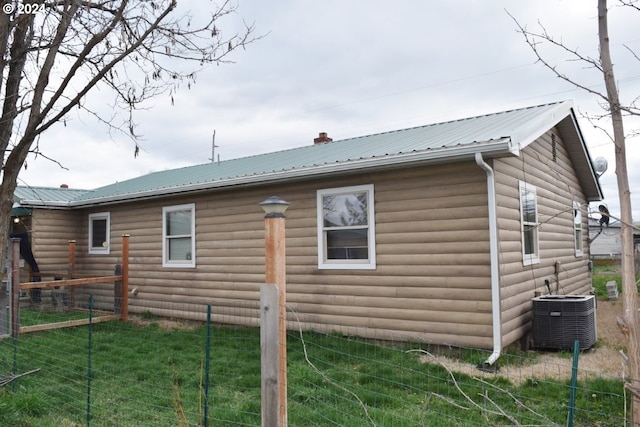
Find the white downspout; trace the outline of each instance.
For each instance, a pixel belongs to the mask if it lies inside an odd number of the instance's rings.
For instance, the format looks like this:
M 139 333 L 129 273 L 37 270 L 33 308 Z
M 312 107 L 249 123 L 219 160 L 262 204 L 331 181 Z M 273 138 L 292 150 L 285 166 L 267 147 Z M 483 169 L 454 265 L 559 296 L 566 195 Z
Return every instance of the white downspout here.
M 490 246 L 490 264 L 491 286 L 492 314 L 493 346 L 493 352 L 484 363 L 485 366 L 490 366 L 494 364 L 500 356 L 502 347 L 501 314 L 500 284 L 499 275 L 499 263 L 498 242 L 497 221 L 496 200 L 495 179 L 493 170 L 483 159 L 482 153 L 478 152 L 475 155 L 476 163 L 487 173 L 488 211 Z

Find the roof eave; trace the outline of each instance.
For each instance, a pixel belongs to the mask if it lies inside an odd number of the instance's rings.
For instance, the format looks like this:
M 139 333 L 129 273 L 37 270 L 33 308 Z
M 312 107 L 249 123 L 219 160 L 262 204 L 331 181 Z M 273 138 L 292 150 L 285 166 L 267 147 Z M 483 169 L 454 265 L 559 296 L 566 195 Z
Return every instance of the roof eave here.
M 578 161 L 576 167 L 579 178 L 585 189 L 586 199 L 590 202 L 596 202 L 604 199 L 601 186 L 590 157 L 587 147 L 576 117 L 573 101 L 562 101 L 544 114 L 540 114 L 537 118 L 529 121 L 512 135 L 513 147 L 513 154 L 518 155 L 519 151 L 538 139 L 542 133 L 555 126 L 559 127 L 565 138 L 572 138 L 574 132 L 575 138 L 572 142 L 571 157 Z
M 20 207 L 35 208 L 58 209 L 65 209 L 70 207 L 70 201 L 49 201 L 35 200 L 23 199 L 18 201 Z
M 575 139 L 571 156 L 574 159 L 581 160 L 580 164 L 575 164 L 576 172 L 584 188 L 587 201 L 592 202 L 600 201 L 604 199 L 604 195 L 601 186 L 599 178 L 594 168 L 593 163 L 573 109 L 571 109 L 569 114 L 559 121 L 557 125 L 560 130 L 565 138 L 567 126 L 575 131 Z
M 514 145 L 514 149 L 522 150 L 530 144 L 537 140 L 542 134 L 560 122 L 568 115 L 573 115 L 573 101 L 564 101 L 556 104 L 553 107 L 531 119 L 514 131 L 511 136 Z

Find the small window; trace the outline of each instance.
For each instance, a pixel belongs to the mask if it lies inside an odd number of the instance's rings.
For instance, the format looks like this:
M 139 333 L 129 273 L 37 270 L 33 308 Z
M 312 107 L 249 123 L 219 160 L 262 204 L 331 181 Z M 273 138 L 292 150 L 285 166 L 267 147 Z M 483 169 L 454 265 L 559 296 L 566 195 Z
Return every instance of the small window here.
M 523 262 L 523 265 L 529 265 L 539 263 L 538 221 L 537 200 L 536 187 L 521 181 L 519 186 L 520 192 L 520 202 L 521 224 Z
M 102 212 L 98 213 L 89 214 L 89 234 L 88 238 L 89 244 L 89 254 L 110 254 L 110 212 Z
M 184 268 L 195 267 L 195 204 L 186 204 L 163 208 L 163 267 L 177 267 Z
M 583 233 L 582 216 L 581 207 L 579 202 L 574 201 L 573 204 L 574 241 L 575 245 L 575 256 L 583 256 Z
M 318 226 L 318 268 L 323 269 L 375 269 L 376 265 L 375 256 L 375 235 L 373 185 L 349 187 L 319 190 L 317 194 Z

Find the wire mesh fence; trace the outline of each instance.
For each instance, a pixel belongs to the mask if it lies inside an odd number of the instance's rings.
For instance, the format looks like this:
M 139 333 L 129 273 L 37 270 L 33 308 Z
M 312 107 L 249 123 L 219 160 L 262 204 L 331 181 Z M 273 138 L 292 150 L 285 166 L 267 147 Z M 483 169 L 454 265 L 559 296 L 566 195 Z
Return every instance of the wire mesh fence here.
M 15 340 L 9 337 L 0 342 L 0 425 L 77 426 L 255 426 L 261 423 L 260 372 L 260 332 L 257 324 L 237 326 L 237 318 L 260 319 L 259 306 L 249 303 L 228 307 L 212 307 L 208 323 L 206 305 L 158 303 L 155 309 L 130 316 L 128 322 L 116 321 L 22 334 Z M 319 333 L 296 323 L 296 313 L 289 312 L 290 328 L 287 338 L 288 380 L 288 421 L 291 426 L 425 426 L 566 425 L 570 409 L 572 358 L 568 353 L 508 352 L 501 357 L 498 372 L 483 372 L 477 368 L 489 355 L 487 351 L 438 346 L 399 339 L 375 339 L 376 331 L 354 328 L 336 333 Z M 583 370 L 578 364 L 573 413 L 575 425 L 625 426 L 628 403 L 620 373 Z M 189 320 L 176 318 L 187 310 L 191 313 Z

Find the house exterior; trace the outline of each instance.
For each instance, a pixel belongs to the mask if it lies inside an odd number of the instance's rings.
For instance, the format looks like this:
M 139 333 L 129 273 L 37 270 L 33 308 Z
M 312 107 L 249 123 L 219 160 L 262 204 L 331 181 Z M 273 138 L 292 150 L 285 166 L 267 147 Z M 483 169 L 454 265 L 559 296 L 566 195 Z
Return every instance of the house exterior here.
M 526 336 L 531 326 L 531 298 L 541 294 L 587 294 L 590 290 L 587 203 L 603 199 L 601 189 L 570 102 L 562 102 L 338 141 L 320 135 L 314 143 L 301 148 L 160 172 L 87 191 L 20 188 L 15 192 L 18 206 L 28 209 L 33 252 L 43 271 L 66 265 L 66 241 L 77 240 L 76 266 L 82 271 L 111 270 L 121 255 L 120 235 L 130 234 L 130 286 L 139 292 L 129 300 L 130 311 L 189 316 L 192 304 L 211 304 L 226 313 L 225 321 L 256 325 L 260 320 L 236 307 L 258 303 L 260 285 L 264 280 L 264 215 L 257 203 L 274 194 L 291 203 L 286 213 L 287 279 L 287 304 L 305 328 L 357 332 L 363 335 L 423 340 L 435 343 L 495 350 L 488 363 L 493 363 L 502 349 Z

